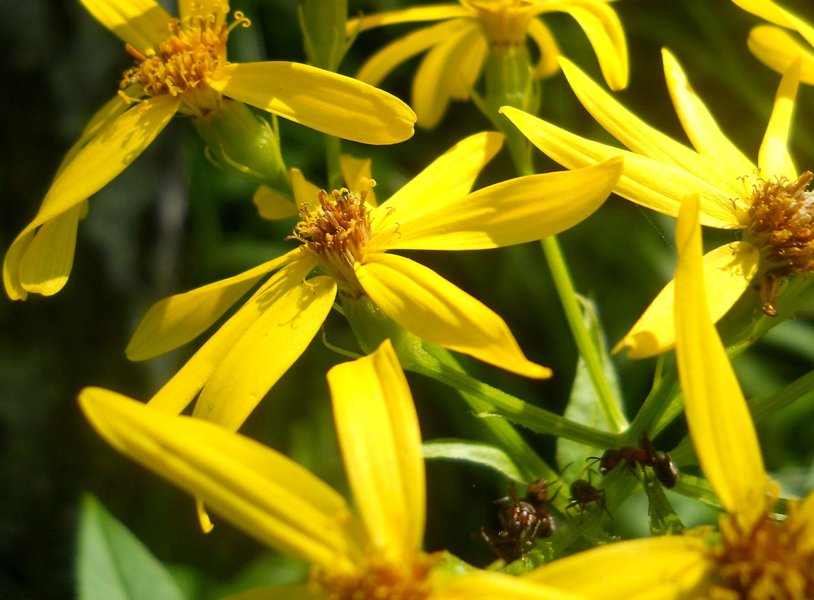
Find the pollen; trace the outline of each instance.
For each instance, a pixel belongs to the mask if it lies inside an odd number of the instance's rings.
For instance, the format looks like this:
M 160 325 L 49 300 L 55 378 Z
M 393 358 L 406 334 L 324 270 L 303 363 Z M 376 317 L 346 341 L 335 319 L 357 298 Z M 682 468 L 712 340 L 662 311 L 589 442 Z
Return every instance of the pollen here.
M 429 597 L 432 590 L 429 580 L 430 571 L 437 561 L 432 555 L 418 554 L 407 562 L 394 563 L 375 559 L 369 560 L 360 565 L 359 570 L 352 573 L 331 573 L 324 569 L 317 568 L 312 572 L 311 579 L 325 594 L 331 600 L 423 600 Z
M 197 117 L 202 117 L 220 108 L 221 95 L 209 86 L 210 77 L 218 68 L 227 64 L 226 45 L 229 33 L 237 26 L 250 27 L 250 21 L 239 11 L 234 13 L 235 20 L 230 24 L 224 20 L 229 6 L 225 5 L 209 14 L 197 15 L 185 20 L 174 19 L 169 22 L 167 36 L 151 50 L 143 54 L 128 45 L 126 49 L 138 63 L 124 73 L 120 86 L 122 90 L 132 85 L 138 85 L 147 97 L 169 95 L 182 98 L 180 111 Z
M 814 273 L 814 192 L 808 189 L 814 175 L 808 170 L 793 182 L 783 179 L 772 181 L 762 181 L 754 187 L 748 216 L 750 221 L 744 238 L 761 251 L 762 276 L 758 282 L 765 314 L 772 316 L 776 315 L 775 301 L 779 282 L 790 276 L 806 273 Z
M 328 193 L 323 190 L 319 192 L 317 206 L 302 205 L 300 209 L 301 221 L 297 223 L 290 238 L 300 241 L 306 251 L 314 254 L 326 272 L 336 280 L 342 293 L 354 298 L 362 295 L 363 291 L 355 276 L 354 263 L 363 261 L 371 235 L 371 222 L 369 210 L 363 194 L 351 192 L 345 188 Z

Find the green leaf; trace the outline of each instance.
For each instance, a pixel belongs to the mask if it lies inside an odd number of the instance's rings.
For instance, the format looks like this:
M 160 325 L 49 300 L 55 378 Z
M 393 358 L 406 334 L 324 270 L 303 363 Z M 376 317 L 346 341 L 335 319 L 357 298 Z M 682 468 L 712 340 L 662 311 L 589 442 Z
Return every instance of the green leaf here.
M 517 465 L 505 451 L 489 444 L 458 439 L 446 438 L 423 443 L 423 454 L 425 459 L 446 459 L 470 462 L 495 470 L 511 480 L 519 482 L 526 482 Z
M 660 483 L 654 478 L 645 476 L 644 487 L 649 502 L 650 532 L 652 536 L 672 534 L 679 534 L 683 532 L 684 526 L 668 499 Z
M 82 499 L 79 532 L 77 568 L 78 600 L 184 600 L 184 596 L 167 570 L 130 531 L 119 522 L 92 496 L 86 494 Z

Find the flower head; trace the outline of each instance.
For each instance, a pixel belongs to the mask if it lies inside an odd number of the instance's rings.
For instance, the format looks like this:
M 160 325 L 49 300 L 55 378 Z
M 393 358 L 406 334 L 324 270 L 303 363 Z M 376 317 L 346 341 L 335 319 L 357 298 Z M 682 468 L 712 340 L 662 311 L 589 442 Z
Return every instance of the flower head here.
M 549 29 L 538 17 L 547 12 L 566 12 L 576 19 L 585 32 L 596 53 L 601 68 L 609 85 L 615 89 L 625 88 L 628 78 L 627 51 L 623 30 L 614 10 L 604 0 L 460 0 L 458 5 L 453 3 L 403 9 L 366 16 L 348 22 L 347 29 L 350 34 L 385 25 L 410 22 L 440 22 L 412 33 L 391 43 L 368 60 L 357 75 L 362 80 L 376 85 L 398 65 L 421 52 L 428 51 L 414 79 L 411 103 L 418 116 L 418 125 L 429 128 L 434 127 L 442 117 L 450 101 L 468 99 L 479 77 L 490 48 L 521 47 L 530 39 L 539 47 L 540 59 L 534 69 L 536 77 L 547 77 L 558 71 L 557 56 L 561 54 Z
M 310 583 L 285 590 L 269 588 L 252 592 L 252 598 L 317 597 L 344 600 L 402 600 L 484 598 L 574 600 L 577 596 L 502 574 L 468 570 L 463 572 L 442 568 L 449 557 L 444 553 L 427 554 L 421 550 L 425 517 L 425 478 L 418 421 L 410 391 L 391 344 L 387 341 L 372 355 L 334 367 L 328 374 L 338 438 L 356 510 L 352 509 L 339 493 L 288 458 L 248 438 L 195 418 L 170 415 L 107 390 L 87 387 L 80 395 L 80 406 L 97 431 L 118 450 L 202 500 L 210 509 L 263 543 L 305 559 L 312 564 Z
M 229 4 L 224 0 L 178 1 L 179 18 L 171 17 L 155 0 L 144 0 L 136 3 L 123 0 L 81 0 L 90 13 L 124 41 L 136 64 L 124 73 L 119 93 L 92 118 L 82 135 L 66 156 L 34 220 L 21 232 L 6 254 L 3 273 L 6 292 L 13 299 L 25 299 L 29 292 L 52 296 L 66 284 L 72 265 L 78 220 L 85 215 L 85 201 L 117 176 L 149 146 L 174 115 L 181 113 L 201 120 L 220 113 L 226 103 L 238 101 L 338 137 L 373 144 L 387 144 L 405 140 L 412 135 L 415 114 L 398 99 L 367 84 L 303 64 L 288 62 L 229 63 L 226 52 L 226 42 L 233 29 L 250 25 L 248 19 L 238 11 L 229 22 Z
M 194 414 L 237 428 L 278 378 L 299 357 L 323 323 L 338 294 L 342 300 L 367 296 L 385 315 L 406 330 L 430 342 L 471 356 L 516 373 L 532 377 L 548 377 L 551 371 L 526 359 L 504 321 L 487 307 L 427 267 L 390 250 L 471 250 L 493 248 L 536 240 L 575 225 L 598 208 L 617 179 L 620 168 L 618 159 L 578 172 L 555 173 L 518 178 L 468 193 L 480 170 L 500 148 L 502 137 L 494 132 L 471 136 L 449 150 L 378 207 L 368 203 L 371 180 L 363 177 L 363 190 L 320 191 L 300 178 L 293 185 L 301 207 L 301 219 L 291 236 L 302 244 L 285 255 L 242 274 L 156 303 L 142 320 L 127 349 L 130 359 L 145 359 L 179 346 L 203 332 L 258 281 L 276 271 L 153 398 L 152 402 L 179 413 L 203 387 Z
M 719 247 L 705 255 L 705 268 L 711 313 L 717 322 L 755 280 L 760 291 L 764 313 L 773 315 L 779 281 L 792 275 L 811 272 L 814 267 L 814 201 L 809 187 L 811 172 L 798 172 L 788 152 L 787 142 L 799 76 L 799 62 L 792 66 L 781 81 L 756 164 L 743 155 L 720 130 L 711 114 L 694 92 L 675 58 L 666 49 L 663 53 L 665 73 L 673 104 L 695 151 L 661 133 L 624 108 L 572 64 L 563 59 L 563 69 L 575 93 L 600 124 L 631 150 L 625 151 L 579 137 L 516 109 L 505 107 L 503 111 L 536 146 L 566 167 L 575 168 L 614 156 L 625 156 L 624 172 L 614 191 L 627 199 L 671 216 L 676 216 L 683 196 L 696 192 L 701 199 L 701 224 L 742 231 L 742 240 Z M 674 342 L 672 283 L 667 285 L 616 348 L 627 348 L 631 357 L 651 356 L 669 349 Z

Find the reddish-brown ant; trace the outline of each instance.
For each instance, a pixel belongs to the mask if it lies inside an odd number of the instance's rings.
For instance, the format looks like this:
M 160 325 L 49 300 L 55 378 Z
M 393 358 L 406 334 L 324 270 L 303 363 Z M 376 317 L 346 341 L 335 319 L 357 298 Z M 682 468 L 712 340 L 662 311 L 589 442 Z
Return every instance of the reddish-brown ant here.
M 578 479 L 573 482 L 570 486 L 571 499 L 566 506 L 566 510 L 576 508 L 580 514 L 584 513 L 589 503 L 595 503 L 610 516 L 612 516 L 606 506 L 605 501 L 605 490 L 595 488 L 589 481 Z
M 652 468 L 657 478 L 664 487 L 671 488 L 675 486 L 679 475 L 679 470 L 668 454 L 664 452 L 656 450 L 646 433 L 642 433 L 639 448 L 627 446 L 616 449 L 607 449 L 601 457 L 592 457 L 588 459 L 599 463 L 599 470 L 604 476 L 618 465 L 624 462 L 631 471 L 635 472 L 638 465 Z

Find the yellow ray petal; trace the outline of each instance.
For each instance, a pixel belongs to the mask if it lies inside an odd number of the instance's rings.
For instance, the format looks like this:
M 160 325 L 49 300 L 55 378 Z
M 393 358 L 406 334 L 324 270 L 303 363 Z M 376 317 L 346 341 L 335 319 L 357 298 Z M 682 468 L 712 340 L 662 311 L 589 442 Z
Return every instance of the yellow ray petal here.
M 336 293 L 336 283 L 330 277 L 320 276 L 298 284 L 265 305 L 264 309 L 222 358 L 204 387 L 193 411 L 194 416 L 219 423 L 229 429 L 237 430 L 273 385 L 301 355 L 319 330 L 332 306 Z
M 253 201 L 261 217 L 268 220 L 277 220 L 289 218 L 297 216 L 298 212 L 294 203 L 290 197 L 276 190 L 262 184 L 255 192 L 253 196 Z
M 311 584 L 307 582 L 305 583 L 295 584 L 277 585 L 259 588 L 255 588 L 248 591 L 229 595 L 222 600 L 328 600 L 327 594 L 320 589 L 316 588 Z
M 740 226 L 732 206 L 732 192 L 726 189 L 720 189 L 681 168 L 577 136 L 520 110 L 505 106 L 500 109 L 535 146 L 561 164 L 571 169 L 583 167 L 618 156 L 624 157 L 624 167 L 622 175 L 614 191 L 618 194 L 636 203 L 671 216 L 677 216 L 681 198 L 690 190 L 700 194 L 704 202 L 703 206 L 702 221 L 704 225 L 722 228 L 735 228 Z
M 289 177 L 291 182 L 295 203 L 298 208 L 305 205 L 311 208 L 315 208 L 319 206 L 318 196 L 320 191 L 318 187 L 308 181 L 299 169 L 293 168 L 289 170 Z
M 685 598 L 696 597 L 693 592 L 713 565 L 707 558 L 709 550 L 702 539 L 686 536 L 663 536 L 612 543 L 556 560 L 530 572 L 524 577 L 535 581 L 539 581 L 553 587 L 560 587 L 595 600 L 617 600 L 621 598 L 638 598 L 640 594 L 644 595 L 658 587 L 663 587 L 664 594 L 655 596 L 661 598 Z
M 203 499 L 208 507 L 251 536 L 266 544 L 328 567 L 351 566 L 350 559 L 360 552 L 348 530 L 353 518 L 342 497 L 315 476 L 286 457 L 252 440 L 201 420 L 170 415 L 110 391 L 99 388 L 84 388 L 79 397 L 80 406 L 98 433 L 119 451 L 188 492 Z
M 418 419 L 408 385 L 390 341 L 386 340 L 371 356 L 338 365 L 327 373 L 333 401 L 334 417 L 344 463 L 355 501 L 377 554 L 396 563 L 409 560 L 421 547 L 424 530 L 426 496 L 424 467 Z
M 698 152 L 718 165 L 730 178 L 735 179 L 754 174 L 757 167 L 722 132 L 714 118 L 694 91 L 679 63 L 668 50 L 662 49 L 662 55 L 666 80 L 673 104 L 686 134 Z
M 468 250 L 492 248 L 528 242 L 559 233 L 577 224 L 594 212 L 607 198 L 618 180 L 622 170 L 622 158 L 617 157 L 597 165 L 571 171 L 549 173 L 516 178 L 484 188 L 453 202 L 448 202 L 446 197 L 426 198 L 428 206 L 416 219 L 410 214 L 391 213 L 390 220 L 398 223 L 398 229 L 386 247 L 397 249 Z
M 737 242 L 716 248 L 703 257 L 703 267 L 710 313 L 714 323 L 721 319 L 748 288 L 758 269 L 759 255 L 757 248 L 745 242 Z M 628 349 L 628 357 L 638 359 L 657 355 L 671 349 L 675 343 L 674 290 L 674 280 L 664 287 L 632 328 L 613 350 L 613 353 Z
M 559 63 L 557 59 L 562 54 L 549 28 L 540 19 L 531 19 L 527 32 L 529 36 L 537 46 L 539 50 L 540 57 L 534 69 L 536 76 L 541 78 L 550 76 L 559 71 Z
M 544 582 L 532 581 L 525 577 L 517 577 L 498 572 L 478 571 L 473 571 L 450 579 L 438 585 L 440 589 L 432 598 L 438 600 L 588 600 L 587 596 L 573 592 L 570 585 L 560 587 L 549 585 Z
M 568 13 L 576 20 L 587 36 L 597 57 L 604 77 L 611 89 L 618 90 L 625 88 L 628 83 L 628 57 L 626 41 L 622 25 L 614 9 L 601 0 L 550 0 L 540 5 L 544 12 L 555 11 Z
M 140 321 L 125 351 L 129 359 L 134 361 L 145 360 L 169 351 L 182 345 L 195 338 L 208 328 L 218 319 L 263 276 L 290 263 L 301 255 L 301 250 L 295 249 L 288 253 L 243 273 L 184 293 L 175 295 L 160 301 L 153 305 Z
M 168 32 L 168 25 L 171 17 L 155 0 L 80 0 L 85 7 L 97 20 L 121 39 L 143 53 L 162 41 Z
M 469 16 L 471 12 L 459 5 L 451 4 L 439 5 L 407 8 L 398 10 L 381 12 L 376 14 L 348 20 L 346 28 L 346 32 L 350 35 L 373 28 L 388 25 L 401 23 L 434 21 Z
M 675 291 L 676 321 L 676 354 L 687 422 L 700 464 L 723 506 L 731 513 L 751 524 L 764 510 L 763 496 L 768 484 L 756 434 L 748 408 L 724 348 L 712 323 L 707 301 L 716 290 L 705 291 L 701 251 L 701 233 L 698 217 L 697 197 L 689 196 L 682 206 L 676 231 L 678 258 Z
M 373 180 L 371 172 L 371 160 L 356 158 L 349 155 L 340 155 L 340 169 L 344 180 L 348 188 L 353 191 L 364 195 L 364 200 L 367 205 L 372 208 L 377 206 L 374 188 L 375 181 Z
M 230 64 L 218 70 L 212 78 L 211 86 L 224 95 L 336 137 L 371 144 L 389 144 L 403 141 L 411 137 L 416 117 L 412 110 L 398 98 L 360 81 L 303 64 L 288 62 L 260 62 L 252 63 Z
M 775 3 L 770 0 L 732 0 L 734 4 L 747 11 L 753 14 L 763 18 L 777 25 L 789 28 L 794 28 L 794 22 L 788 18 L 792 15 Z
M 731 197 L 741 191 L 739 187 L 735 187 L 733 181 L 722 173 L 717 163 L 713 162 L 647 124 L 617 102 L 567 59 L 560 58 L 561 66 L 573 90 L 585 107 L 603 127 L 629 149 L 666 164 L 676 166 L 720 189 L 726 190 Z
M 443 41 L 434 46 L 423 59 L 414 77 L 411 96 L 418 123 L 421 127 L 431 128 L 438 124 L 453 97 L 461 99 L 467 97 L 474 81 L 480 72 L 486 53 L 486 45 L 483 39 L 483 34 L 476 22 L 465 21 L 466 26 L 451 34 Z
M 150 405 L 175 414 L 182 412 L 201 389 L 214 371 L 248 328 L 260 318 L 269 305 L 300 283 L 315 265 L 315 261 L 303 257 L 281 269 L 257 290 L 247 302 L 219 328 L 184 365 L 150 400 Z
M 37 231 L 33 239 L 26 249 L 19 266 L 19 276 L 20 284 L 26 291 L 49 296 L 58 293 L 67 281 L 72 267 L 79 219 L 84 213 L 86 205 L 80 204 L 42 225 Z
M 375 236 L 385 224 L 388 215 L 395 214 L 420 220 L 422 215 L 433 209 L 433 203 L 441 199 L 450 202 L 460 199 L 468 193 L 481 170 L 495 155 L 500 149 L 503 141 L 503 135 L 495 132 L 484 132 L 467 137 L 438 158 L 371 213 L 372 225 Z M 392 223 L 387 223 L 388 232 Z
M 801 63 L 798 58 L 784 74 L 776 93 L 773 110 L 759 152 L 758 164 L 763 178 L 770 179 L 785 177 L 792 181 L 797 180 L 797 172 L 792 159 L 788 151 L 788 142 L 796 95 L 799 85 Z
M 751 52 L 762 62 L 779 73 L 785 73 L 794 61 L 799 57 L 802 61 L 800 77 L 802 81 L 808 84 L 814 84 L 814 53 L 783 29 L 768 25 L 762 25 L 751 29 L 748 40 L 748 46 Z
M 435 344 L 464 353 L 517 374 L 537 378 L 550 378 L 551 371 L 526 359 L 504 321 L 496 314 L 477 300 L 464 292 L 430 269 L 404 257 L 388 254 L 369 254 L 365 264 L 356 263 L 356 274 L 364 290 L 383 312 L 407 330 Z

